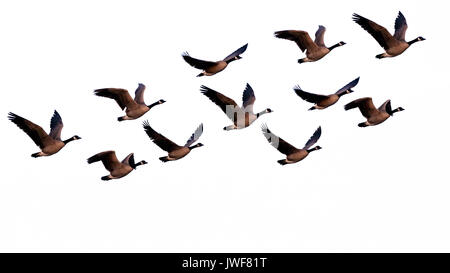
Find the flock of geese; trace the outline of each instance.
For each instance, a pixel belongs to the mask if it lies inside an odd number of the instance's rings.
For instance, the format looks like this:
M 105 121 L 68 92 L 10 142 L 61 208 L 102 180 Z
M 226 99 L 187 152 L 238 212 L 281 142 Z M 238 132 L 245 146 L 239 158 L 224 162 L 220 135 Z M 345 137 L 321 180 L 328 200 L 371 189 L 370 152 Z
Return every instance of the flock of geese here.
M 203 85 L 200 88 L 201 93 L 218 106 L 233 123 L 224 127 L 224 131 L 247 128 L 261 116 L 272 111 L 269 107 L 260 112 L 254 113 L 253 108 L 256 99 L 255 94 L 251 86 L 247 84 L 242 97 L 242 106 L 238 105 L 234 100 L 217 91 Z M 60 139 L 63 123 L 60 114 L 55 110 L 50 123 L 50 132 L 46 133 L 43 128 L 20 116 L 10 112 L 8 118 L 27 134 L 42 151 L 30 155 L 34 157 L 49 156 L 58 152 L 67 144 L 72 141 L 82 139 L 76 135 L 65 140 Z M 401 54 L 415 42 L 426 40 L 420 36 L 408 42 L 404 38 L 408 26 L 404 16 L 400 11 L 395 21 L 395 31 L 393 36 L 387 29 L 368 19 L 357 14 L 353 14 L 353 20 L 371 35 L 386 52 L 376 55 L 379 59 L 397 56 Z M 347 44 L 342 41 L 328 47 L 324 43 L 325 26 L 319 26 L 314 41 L 307 32 L 299 30 L 287 30 L 274 32 L 275 37 L 295 42 L 306 57 L 299 59 L 297 63 L 315 62 L 323 58 L 334 49 Z M 122 110 L 125 110 L 125 116 L 118 117 L 118 121 L 133 120 L 138 119 L 154 107 L 166 102 L 162 99 L 148 105 L 144 101 L 145 84 L 139 84 L 133 99 L 127 89 L 113 88 L 96 89 L 93 93 L 98 96 L 114 99 Z M 176 160 L 186 157 L 194 148 L 203 147 L 202 143 L 193 144 L 199 140 L 203 130 L 203 123 L 198 127 L 183 146 L 178 145 L 152 128 L 148 121 L 143 121 L 143 127 L 144 131 L 154 143 L 169 154 L 158 159 L 164 162 Z M 270 131 L 267 125 L 263 124 L 261 130 L 268 142 L 287 157 L 277 162 L 282 165 L 295 163 L 304 159 L 313 151 L 320 150 L 321 146 L 314 146 L 322 135 L 320 126 L 301 149 L 295 147 Z M 359 127 L 373 126 L 382 123 L 395 113 L 404 110 L 401 106 L 392 110 L 390 99 L 377 108 L 370 97 L 355 99 L 344 106 L 346 111 L 357 107 L 367 120 L 358 124 Z M 127 175 L 138 166 L 148 163 L 144 160 L 136 163 L 132 152 L 120 162 L 114 151 L 104 151 L 94 155 L 87 160 L 88 164 L 101 161 L 110 174 L 103 176 L 102 180 L 118 179 Z M 183 59 L 191 66 L 202 71 L 197 77 L 214 75 L 224 70 L 231 62 L 241 59 L 241 55 L 247 50 L 247 43 L 220 61 L 207 61 L 193 58 L 186 52 L 182 54 Z M 309 110 L 322 110 L 334 105 L 343 95 L 352 93 L 353 89 L 358 83 L 359 77 L 329 96 L 311 93 L 302 90 L 299 85 L 294 87 L 294 91 L 301 99 L 314 104 Z

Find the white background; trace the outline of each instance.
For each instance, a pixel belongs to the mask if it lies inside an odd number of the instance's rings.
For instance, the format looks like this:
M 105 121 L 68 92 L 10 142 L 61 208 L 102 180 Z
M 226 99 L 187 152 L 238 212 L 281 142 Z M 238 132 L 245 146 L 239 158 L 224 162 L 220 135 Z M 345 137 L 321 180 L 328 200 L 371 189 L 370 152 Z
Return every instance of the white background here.
M 0 4 L 1 45 L 0 60 L 1 120 L 0 251 L 179 252 L 187 251 L 206 252 L 307 252 L 450 251 L 450 206 L 448 172 L 448 60 L 447 9 L 445 1 L 323 1 L 312 1 L 158 1 L 5 1 Z M 270 107 L 275 112 L 263 116 L 248 129 L 227 132 L 221 129 L 231 123 L 220 109 L 199 92 L 200 85 L 204 84 L 233 98 L 239 103 L 247 81 L 256 93 L 255 112 Z M 69 144 L 57 154 L 47 158 L 31 158 L 30 154 L 39 151 L 29 137 L 6 118 L 9 111 L 29 119 L 47 129 L 54 109 L 58 110 L 64 121 L 63 140 L 77 134 L 84 139 Z M 399 9 L 408 21 L 407 41 L 423 35 L 427 40 L 414 45 L 398 58 L 378 60 L 374 56 L 384 51 L 374 39 L 350 19 L 354 11 L 392 30 Z M 127 88 L 132 94 L 140 81 L 148 86 L 144 98 L 148 104 L 160 99 L 168 101 L 137 120 L 118 123 L 117 118 L 123 114 L 113 100 L 94 96 L 93 89 L 108 87 Z M 347 43 L 316 63 L 297 64 L 297 59 L 304 56 L 293 42 L 273 38 L 273 31 L 301 28 L 313 35 L 319 24 L 326 26 L 325 43 L 330 46 L 340 41 Z M 205 130 L 199 141 L 206 145 L 195 150 L 184 159 L 163 164 L 157 158 L 166 154 L 150 141 L 140 125 L 146 118 L 157 131 L 182 145 L 202 121 Z M 260 130 L 263 121 L 273 132 L 299 148 L 321 124 L 323 132 L 318 144 L 324 148 L 296 165 L 280 166 L 276 161 L 285 157 L 268 144 Z M 99 178 L 107 173 L 100 162 L 89 166 L 85 160 L 95 153 L 114 148 L 120 160 L 133 151 L 137 161 L 144 159 L 150 162 L 122 179 L 105 182 Z M 364 121 L 358 110 L 344 111 L 342 106 L 351 100 L 370 95 L 377 106 L 391 98 L 393 108 L 401 106 L 406 109 L 379 126 L 359 129 L 357 123 Z M 305 91 L 327 94 L 334 92 L 359 75 L 361 79 L 353 94 L 344 96 L 335 106 L 323 111 L 306 111 L 311 105 L 295 95 L 292 87 L 298 83 Z M 212 77 L 195 78 L 199 72 L 183 61 L 180 53 L 187 51 L 194 57 L 209 60 L 219 60 L 246 43 L 250 43 L 241 60 L 234 62 L 224 71 Z

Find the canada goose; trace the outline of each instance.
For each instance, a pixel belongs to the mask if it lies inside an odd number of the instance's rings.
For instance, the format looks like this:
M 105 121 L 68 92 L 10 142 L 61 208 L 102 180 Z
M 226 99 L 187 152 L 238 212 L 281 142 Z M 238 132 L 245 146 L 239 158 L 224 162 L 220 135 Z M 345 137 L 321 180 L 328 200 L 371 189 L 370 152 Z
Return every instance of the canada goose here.
M 355 13 L 353 15 L 352 19 L 370 34 L 371 34 L 376 41 L 385 49 L 385 53 L 380 54 L 375 57 L 379 59 L 389 57 L 393 57 L 397 56 L 401 54 L 411 45 L 416 42 L 425 40 L 426 39 L 420 36 L 413 40 L 408 42 L 405 41 L 405 34 L 408 27 L 407 23 L 405 18 L 400 11 L 395 21 L 395 32 L 393 36 L 392 36 L 387 29 L 370 20 Z
M 249 126 L 258 118 L 265 113 L 269 113 L 273 112 L 269 107 L 263 111 L 259 113 L 253 114 L 253 105 L 256 99 L 253 90 L 249 84 L 247 83 L 246 87 L 243 93 L 243 98 L 242 96 L 243 104 L 240 108 L 235 101 L 224 95 L 214 90 L 202 85 L 200 91 L 206 96 L 213 102 L 220 107 L 225 114 L 232 120 L 234 124 L 223 128 L 225 130 L 241 129 Z
M 280 138 L 274 134 L 268 129 L 267 125 L 263 124 L 262 127 L 262 131 L 269 143 L 279 151 L 287 156 L 286 159 L 278 160 L 277 162 L 282 165 L 290 164 L 298 162 L 302 160 L 308 156 L 310 152 L 315 151 L 321 149 L 320 145 L 312 148 L 310 147 L 318 141 L 321 135 L 321 127 L 319 126 L 318 128 L 306 143 L 302 149 L 299 149 L 293 146 L 284 140 Z
M 90 164 L 95 162 L 102 161 L 104 166 L 110 173 L 109 175 L 101 177 L 102 180 L 108 180 L 121 178 L 127 175 L 138 166 L 143 165 L 148 163 L 144 160 L 143 160 L 135 164 L 134 155 L 135 154 L 131 153 L 120 163 L 116 156 L 115 151 L 104 151 L 106 152 L 101 152 L 87 159 L 87 162 Z
M 308 110 L 320 109 L 324 109 L 334 104 L 338 101 L 341 96 L 354 92 L 351 88 L 355 87 L 359 81 L 359 76 L 358 78 L 349 83 L 333 94 L 327 95 L 321 95 L 310 93 L 304 91 L 297 85 L 294 90 L 298 96 L 307 101 L 316 104 Z
M 302 52 L 306 52 L 306 58 L 299 59 L 298 63 L 310 62 L 314 62 L 319 60 L 329 53 L 332 50 L 337 47 L 345 45 L 346 43 L 342 41 L 330 47 L 326 47 L 324 43 L 324 36 L 326 29 L 323 25 L 319 25 L 319 27 L 315 34 L 315 40 L 314 42 L 306 31 L 296 30 L 289 30 L 279 31 L 275 32 L 275 37 L 289 40 L 293 41 L 298 45 Z
M 10 111 L 8 115 L 8 119 L 17 125 L 21 129 L 33 140 L 36 145 L 40 147 L 41 151 L 30 155 L 35 158 L 43 156 L 48 156 L 52 155 L 56 153 L 60 150 L 68 143 L 74 140 L 82 139 L 76 135 L 72 137 L 63 141 L 61 139 L 61 132 L 63 128 L 63 123 L 61 117 L 57 111 L 55 110 L 50 123 L 50 134 L 48 134 L 39 126 L 30 121 L 15 114 Z
M 345 105 L 345 110 L 349 110 L 358 107 L 361 112 L 363 116 L 367 118 L 366 122 L 359 123 L 358 126 L 361 127 L 373 126 L 382 123 L 396 112 L 405 110 L 401 107 L 395 108 L 397 109 L 392 110 L 391 105 L 390 99 L 385 102 L 377 109 L 373 103 L 372 98 L 368 97 L 364 97 L 366 98 L 361 98 L 353 101 Z
M 170 140 L 157 132 L 149 125 L 148 121 L 144 121 L 143 126 L 145 131 L 151 140 L 158 146 L 163 150 L 168 152 L 168 156 L 158 158 L 163 162 L 172 161 L 180 159 L 186 156 L 193 149 L 204 146 L 202 143 L 198 143 L 195 145 L 191 145 L 199 139 L 203 132 L 203 124 L 200 124 L 194 133 L 193 133 L 184 146 L 180 146 Z
M 149 105 L 146 105 L 144 101 L 144 92 L 146 87 L 141 82 L 135 92 L 135 96 L 134 101 L 126 89 L 114 88 L 110 88 L 98 89 L 94 91 L 95 95 L 110 98 L 115 100 L 123 111 L 126 107 L 126 115 L 118 118 L 118 121 L 129 120 L 133 120 L 139 118 L 155 106 L 166 102 L 162 99 L 156 102 Z
M 203 72 L 197 75 L 197 77 L 206 76 L 211 76 L 223 70 L 233 61 L 243 58 L 239 55 L 246 51 L 248 44 L 241 47 L 222 60 L 214 62 L 215 61 L 206 61 L 198 59 L 192 58 L 186 51 L 182 55 L 183 59 L 190 65 L 198 69 L 204 70 Z

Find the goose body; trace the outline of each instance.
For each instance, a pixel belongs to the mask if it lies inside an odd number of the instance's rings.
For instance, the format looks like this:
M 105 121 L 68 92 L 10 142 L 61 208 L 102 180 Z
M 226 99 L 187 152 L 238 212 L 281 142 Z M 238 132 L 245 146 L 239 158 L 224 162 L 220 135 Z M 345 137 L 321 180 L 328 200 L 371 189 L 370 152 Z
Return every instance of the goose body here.
M 355 108 L 359 108 L 361 113 L 367 120 L 364 122 L 358 124 L 359 127 L 364 127 L 377 125 L 385 121 L 395 113 L 404 110 L 402 107 L 399 107 L 393 110 L 392 111 L 390 99 L 385 102 L 378 108 L 375 107 L 373 103 L 372 98 L 368 97 L 364 97 L 366 98 L 361 98 L 353 101 L 345 105 L 345 110 L 349 110 Z
M 148 121 L 146 121 L 142 124 L 146 133 L 153 142 L 164 151 L 168 152 L 168 156 L 158 158 L 163 162 L 173 161 L 180 159 L 184 157 L 188 154 L 194 149 L 203 146 L 202 142 L 194 145 L 193 144 L 199 139 L 203 132 L 203 124 L 201 124 L 191 136 L 183 147 L 173 142 L 169 139 L 157 132 L 149 125 Z
M 277 161 L 280 165 L 292 164 L 300 161 L 304 159 L 313 151 L 321 149 L 320 145 L 311 148 L 319 139 L 321 135 L 321 127 L 318 128 L 311 137 L 306 143 L 302 149 L 299 149 L 293 146 L 281 138 L 271 132 L 266 125 L 262 125 L 262 130 L 263 134 L 270 144 L 282 153 L 286 155 L 286 159 L 282 159 Z
M 413 44 L 419 41 L 425 40 L 426 39 L 420 36 L 415 39 L 408 42 L 405 40 L 405 36 L 408 26 L 405 17 L 400 11 L 395 21 L 395 31 L 394 35 L 391 35 L 388 30 L 384 27 L 366 18 L 355 13 L 353 15 L 353 20 L 358 24 L 372 36 L 379 44 L 379 45 L 385 49 L 384 53 L 376 55 L 376 58 L 382 59 L 388 57 L 393 57 L 397 56 L 401 54 Z
M 222 60 L 216 61 L 206 61 L 198 59 L 191 57 L 186 51 L 182 55 L 183 59 L 190 65 L 198 69 L 204 70 L 203 72 L 197 75 L 197 77 L 206 76 L 210 76 L 214 75 L 219 72 L 223 71 L 228 65 L 230 63 L 243 57 L 239 56 L 246 51 L 248 44 L 246 44 L 226 57 Z
M 90 164 L 96 162 L 101 161 L 106 169 L 110 172 L 110 174 L 101 178 L 101 179 L 106 181 L 108 180 L 121 178 L 127 175 L 132 171 L 138 166 L 143 165 L 148 163 L 145 160 L 135 163 L 134 158 L 134 154 L 130 153 L 127 157 L 120 162 L 117 158 L 115 151 L 105 151 L 92 156 L 86 161 Z
M 257 113 L 253 113 L 253 105 L 256 99 L 254 92 L 250 85 L 247 82 L 246 88 L 243 93 L 243 102 L 242 107 L 239 107 L 235 101 L 228 97 L 208 87 L 202 85 L 200 91 L 213 102 L 221 108 L 221 109 L 234 124 L 229 126 L 224 127 L 224 130 L 228 130 L 241 129 L 245 128 L 249 126 L 262 115 L 267 113 L 271 113 L 273 111 L 269 108 L 268 108 L 261 112 Z
M 279 31 L 275 32 L 275 37 L 292 41 L 296 43 L 302 52 L 306 52 L 306 57 L 298 60 L 299 63 L 310 62 L 314 62 L 320 60 L 328 54 L 334 49 L 338 47 L 347 44 L 342 41 L 330 47 L 326 47 L 324 43 L 324 36 L 326 29 L 325 27 L 320 25 L 318 29 L 315 34 L 315 38 L 314 42 L 306 31 L 298 30 L 289 30 Z
M 351 89 L 358 84 L 359 80 L 359 76 L 358 78 L 349 83 L 334 93 L 329 95 L 322 95 L 310 93 L 303 90 L 297 85 L 294 90 L 298 96 L 304 100 L 316 104 L 308 110 L 320 109 L 324 109 L 335 104 L 339 100 L 341 96 L 355 92 Z
M 113 99 L 118 103 L 119 107 L 123 110 L 125 109 L 126 115 L 118 118 L 118 121 L 131 120 L 137 119 L 146 113 L 152 108 L 165 102 L 163 99 L 149 105 L 146 105 L 144 101 L 144 92 L 146 88 L 144 84 L 139 84 L 139 85 L 135 92 L 135 98 L 133 99 L 129 94 L 128 90 L 119 88 L 108 88 L 98 89 L 94 91 L 94 94 L 98 96 L 105 97 Z
M 22 117 L 10 112 L 8 116 L 8 119 L 17 125 L 21 129 L 33 140 L 36 145 L 40 147 L 41 151 L 30 155 L 35 158 L 43 156 L 49 156 L 54 154 L 58 152 L 68 143 L 74 140 L 82 139 L 79 136 L 75 135 L 72 137 L 63 141 L 61 138 L 61 132 L 63 128 L 63 123 L 61 117 L 57 111 L 55 110 L 50 123 L 50 133 L 48 134 L 39 126 L 32 122 Z

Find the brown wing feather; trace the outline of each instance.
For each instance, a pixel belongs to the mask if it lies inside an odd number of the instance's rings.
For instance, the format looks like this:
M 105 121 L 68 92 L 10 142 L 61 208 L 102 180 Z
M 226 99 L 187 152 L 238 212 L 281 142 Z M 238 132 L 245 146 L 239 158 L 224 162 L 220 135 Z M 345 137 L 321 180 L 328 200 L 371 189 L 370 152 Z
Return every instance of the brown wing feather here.
M 111 172 L 115 169 L 121 164 L 117 158 L 115 152 L 116 151 L 104 151 L 106 152 L 101 152 L 95 155 L 88 158 L 87 162 L 90 164 L 98 161 L 102 161 L 103 164 L 106 169 Z
M 359 108 L 360 111 L 364 117 L 368 118 L 374 114 L 378 112 L 378 110 L 374 105 L 371 97 L 365 97 L 365 98 L 361 98 L 353 101 L 349 103 L 344 106 L 345 110 L 349 110 L 355 108 Z
M 293 41 L 298 45 L 302 52 L 306 50 L 310 51 L 318 49 L 318 47 L 316 43 L 312 40 L 308 33 L 304 31 L 294 30 L 287 30 L 283 31 L 279 31 L 275 32 L 275 36 L 278 38 L 285 39 Z
M 53 142 L 54 141 L 41 127 L 26 119 L 11 112 L 8 115 L 8 119 L 14 123 L 28 135 L 34 142 L 34 143 L 42 149 Z
M 128 91 L 126 89 L 114 88 L 105 88 L 103 89 L 98 89 L 94 91 L 95 95 L 103 97 L 105 97 L 113 99 L 117 102 L 122 110 L 126 108 L 130 108 L 137 104 L 136 103 L 130 95 Z
M 162 149 L 168 152 L 171 152 L 177 149 L 182 148 L 164 136 L 157 132 L 149 125 L 148 121 L 144 121 L 143 126 L 145 131 L 151 140 L 158 146 Z
M 264 123 L 261 128 L 264 135 L 270 144 L 277 149 L 277 150 L 286 155 L 289 155 L 299 150 L 281 138 L 272 133 Z
M 371 34 L 374 39 L 380 44 L 380 46 L 387 50 L 392 47 L 393 47 L 399 43 L 389 32 L 385 27 L 381 26 L 374 22 L 366 18 L 355 13 L 352 19 L 370 34 Z

